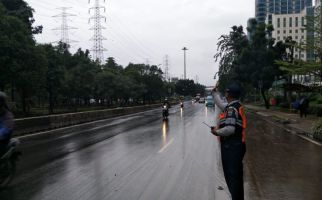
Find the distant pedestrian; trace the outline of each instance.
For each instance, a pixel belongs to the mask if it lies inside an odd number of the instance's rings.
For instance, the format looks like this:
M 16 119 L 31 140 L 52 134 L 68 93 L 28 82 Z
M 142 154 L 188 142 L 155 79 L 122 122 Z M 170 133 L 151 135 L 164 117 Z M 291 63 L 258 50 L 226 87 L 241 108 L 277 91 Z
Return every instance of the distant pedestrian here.
M 225 179 L 232 198 L 232 200 L 244 200 L 243 172 L 243 165 L 242 161 L 246 151 L 245 138 L 244 132 L 246 127 L 246 119 L 244 113 L 243 106 L 239 100 L 241 90 L 238 84 L 231 84 L 226 90 L 225 96 L 227 100 L 227 104 L 220 99 L 220 95 L 215 86 L 213 93 L 215 103 L 222 111 L 219 117 L 219 121 L 217 126 L 211 128 L 211 132 L 215 135 L 220 137 L 222 163 Z
M 296 111 L 299 110 L 300 102 L 297 98 L 296 100 L 291 103 L 292 108 L 296 110 Z
M 303 96 L 300 101 L 299 104 L 300 116 L 302 119 L 303 115 L 306 119 L 307 115 L 307 111 L 309 106 L 309 99 L 305 96 Z

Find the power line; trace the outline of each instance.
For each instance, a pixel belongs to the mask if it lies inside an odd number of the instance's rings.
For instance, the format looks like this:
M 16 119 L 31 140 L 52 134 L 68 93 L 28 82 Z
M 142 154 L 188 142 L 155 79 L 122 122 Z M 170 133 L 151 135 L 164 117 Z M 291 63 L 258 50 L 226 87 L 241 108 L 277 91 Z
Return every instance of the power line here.
M 111 16 L 112 20 L 114 19 L 118 21 L 118 24 L 117 24 L 120 29 L 119 30 L 123 29 L 123 27 L 125 31 L 122 31 L 124 34 L 125 35 L 131 40 L 133 44 L 137 44 L 136 45 L 143 53 L 149 57 L 157 58 L 159 56 L 155 56 L 155 54 L 153 54 L 153 50 L 145 46 L 135 35 L 129 28 L 120 18 L 115 15 Z
M 70 46 L 70 43 L 75 42 L 77 41 L 71 40 L 69 38 L 69 30 L 73 29 L 77 29 L 78 28 L 68 26 L 68 22 L 67 18 L 71 16 L 76 16 L 76 15 L 65 12 L 70 9 L 72 8 L 70 7 L 63 7 L 59 8 L 56 8 L 62 11 L 62 13 L 58 15 L 52 16 L 56 18 L 61 18 L 62 20 L 61 26 L 57 28 L 52 29 L 61 31 L 61 36 L 60 41 L 63 43 L 68 44 L 66 45 Z
M 95 5 L 89 9 L 89 14 L 91 10 L 94 10 L 94 14 L 93 16 L 89 18 L 89 22 L 90 22 L 92 18 L 94 21 L 94 26 L 89 30 L 94 30 L 94 35 L 91 40 L 94 42 L 93 47 L 91 50 L 93 52 L 93 56 L 94 60 L 98 60 L 101 64 L 104 60 L 104 56 L 103 52 L 106 51 L 107 51 L 103 46 L 103 40 L 107 40 L 106 39 L 102 34 L 102 29 L 104 29 L 106 28 L 101 25 L 101 20 L 104 19 L 106 23 L 106 17 L 100 14 L 102 9 L 103 9 L 105 13 L 106 9 L 104 6 L 100 6 L 100 0 L 95 0 Z M 89 4 L 91 1 L 92 0 L 89 0 Z

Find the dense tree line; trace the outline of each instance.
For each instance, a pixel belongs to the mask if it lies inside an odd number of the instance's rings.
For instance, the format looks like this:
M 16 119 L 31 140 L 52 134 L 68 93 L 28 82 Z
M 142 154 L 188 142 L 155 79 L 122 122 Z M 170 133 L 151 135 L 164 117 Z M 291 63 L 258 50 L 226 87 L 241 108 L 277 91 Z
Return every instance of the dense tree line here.
M 280 69 L 280 65 L 275 61 L 288 61 L 291 56 L 288 52 L 291 45 L 288 44 L 290 39 L 289 39 L 284 42 L 281 41 L 275 42 L 275 39 L 271 37 L 273 29 L 272 25 L 257 24 L 256 19 L 252 20 L 248 28 L 249 34 L 250 32 L 249 39 L 245 34 L 242 26 L 233 26 L 232 29 L 228 35 L 223 35 L 219 38 L 218 45 L 218 52 L 215 56 L 216 61 L 219 60 L 220 67 L 219 71 L 220 79 L 220 87 L 224 88 L 228 83 L 233 81 L 238 82 L 244 86 L 244 88 L 256 88 L 261 91 L 261 94 L 265 102 L 266 107 L 269 108 L 269 101 L 267 97 L 267 92 L 272 86 L 272 84 L 276 78 L 285 78 L 284 72 Z M 245 94 L 250 91 L 244 90 Z
M 108 58 L 105 65 L 91 59 L 90 52 L 87 50 L 78 49 L 76 53 L 72 54 L 66 44 L 60 43 L 58 45 L 44 44 L 37 44 L 34 38 L 34 34 L 41 34 L 42 30 L 42 26 L 34 26 L 33 10 L 27 3 L 22 0 L 0 0 L 0 90 L 5 91 L 9 94 L 10 98 L 11 106 L 21 113 L 26 114 L 30 113 L 30 108 L 48 108 L 48 113 L 54 113 L 55 109 L 67 108 L 70 110 L 77 110 L 77 108 L 92 105 L 104 107 L 151 103 L 162 100 L 165 96 L 170 96 L 176 93 L 179 95 L 195 95 L 195 92 L 201 91 L 204 87 L 189 80 L 181 80 L 177 84 L 164 81 L 162 70 L 155 65 L 135 64 L 131 63 L 124 67 L 119 65 L 112 57 Z M 190 83 L 182 89 L 182 83 Z

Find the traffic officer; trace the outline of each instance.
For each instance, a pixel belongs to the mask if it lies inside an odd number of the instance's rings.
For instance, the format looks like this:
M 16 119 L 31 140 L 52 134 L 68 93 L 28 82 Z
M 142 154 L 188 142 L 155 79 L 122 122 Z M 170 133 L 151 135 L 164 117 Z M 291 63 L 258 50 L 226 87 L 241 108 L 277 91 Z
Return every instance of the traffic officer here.
M 243 107 L 239 100 L 241 90 L 239 84 L 233 83 L 227 87 L 225 95 L 227 101 L 226 103 L 221 100 L 219 92 L 217 91 L 217 87 L 214 88 L 213 93 L 215 103 L 223 112 L 220 114 L 217 126 L 211 128 L 211 132 L 215 135 L 220 137 L 222 163 L 225 179 L 232 198 L 232 200 L 244 200 L 243 173 L 243 165 L 242 161 L 246 151 L 245 138 L 244 132 L 246 127 L 246 119 L 244 113 Z

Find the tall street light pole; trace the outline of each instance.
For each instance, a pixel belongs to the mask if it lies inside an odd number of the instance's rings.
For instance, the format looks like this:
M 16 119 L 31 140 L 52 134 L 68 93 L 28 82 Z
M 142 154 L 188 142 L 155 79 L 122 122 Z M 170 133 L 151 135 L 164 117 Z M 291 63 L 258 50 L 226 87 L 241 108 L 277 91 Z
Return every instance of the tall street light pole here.
M 186 51 L 188 50 L 185 46 L 182 50 L 184 51 L 184 79 L 185 81 L 187 77 L 186 76 Z

